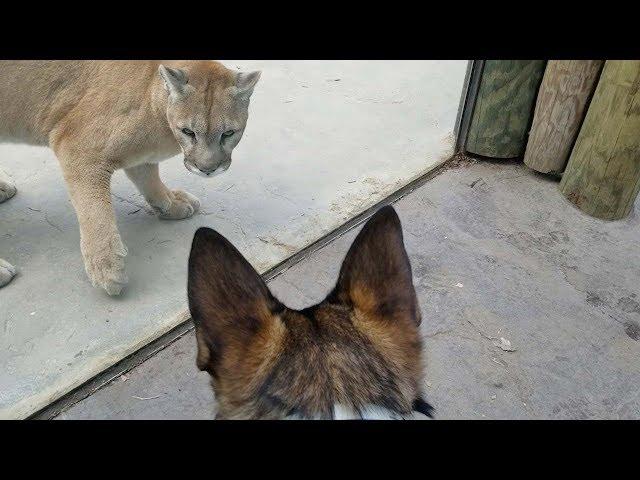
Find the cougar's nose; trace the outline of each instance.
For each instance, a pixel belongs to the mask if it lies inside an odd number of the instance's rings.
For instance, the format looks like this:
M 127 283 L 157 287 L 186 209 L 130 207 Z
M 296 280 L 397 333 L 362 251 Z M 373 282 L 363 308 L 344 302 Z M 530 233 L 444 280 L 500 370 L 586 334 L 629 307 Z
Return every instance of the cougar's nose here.
M 217 175 L 226 171 L 229 167 L 231 163 L 231 159 L 230 158 L 226 161 L 220 163 L 216 163 L 210 166 L 202 166 L 185 158 L 184 163 L 185 167 L 191 172 L 199 175 L 209 177 Z

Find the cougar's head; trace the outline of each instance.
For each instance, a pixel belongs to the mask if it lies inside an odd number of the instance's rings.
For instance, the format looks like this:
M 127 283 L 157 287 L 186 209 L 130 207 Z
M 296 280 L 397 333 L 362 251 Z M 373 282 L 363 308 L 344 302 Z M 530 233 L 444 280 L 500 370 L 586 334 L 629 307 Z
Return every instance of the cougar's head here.
M 158 69 L 168 95 L 167 108 L 167 117 L 169 125 L 184 155 L 184 164 L 189 171 L 204 176 L 211 176 L 226 171 L 231 163 L 233 150 L 242 138 L 248 117 L 249 101 L 261 72 L 257 71 L 248 73 L 231 71 L 218 62 L 208 61 L 196 62 L 172 62 L 171 66 L 161 64 Z

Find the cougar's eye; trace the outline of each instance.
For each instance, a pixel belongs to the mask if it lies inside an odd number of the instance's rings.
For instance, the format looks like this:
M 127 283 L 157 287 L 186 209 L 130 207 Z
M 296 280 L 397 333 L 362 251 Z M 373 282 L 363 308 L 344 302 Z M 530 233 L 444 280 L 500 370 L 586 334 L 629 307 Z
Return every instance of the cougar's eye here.
M 225 139 L 233 135 L 236 132 L 233 130 L 228 130 L 222 134 L 222 139 Z
M 187 128 L 184 128 L 180 131 L 182 131 L 182 133 L 190 137 L 195 138 L 195 133 L 191 130 Z

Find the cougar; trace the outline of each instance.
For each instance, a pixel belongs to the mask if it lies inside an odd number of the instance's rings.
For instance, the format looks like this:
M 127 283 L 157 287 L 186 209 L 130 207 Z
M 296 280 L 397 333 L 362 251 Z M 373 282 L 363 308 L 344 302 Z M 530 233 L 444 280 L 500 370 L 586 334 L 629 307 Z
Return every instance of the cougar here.
M 241 139 L 248 119 L 249 100 L 261 72 L 240 73 L 230 70 L 216 61 L 0 61 L 0 141 L 51 147 L 57 156 L 79 224 L 81 249 L 87 274 L 93 285 L 104 289 L 110 295 L 118 295 L 127 283 L 124 260 L 127 250 L 119 234 L 110 194 L 110 179 L 115 170 L 122 169 L 162 219 L 183 219 L 192 216 L 199 209 L 199 200 L 187 192 L 167 187 L 160 178 L 158 162 L 183 152 L 185 169 L 198 175 L 211 176 L 225 171 L 230 166 L 232 151 Z M 6 174 L 0 172 L 0 203 L 16 195 L 16 188 Z M 7 261 L 0 259 L 0 287 L 10 282 L 17 270 Z

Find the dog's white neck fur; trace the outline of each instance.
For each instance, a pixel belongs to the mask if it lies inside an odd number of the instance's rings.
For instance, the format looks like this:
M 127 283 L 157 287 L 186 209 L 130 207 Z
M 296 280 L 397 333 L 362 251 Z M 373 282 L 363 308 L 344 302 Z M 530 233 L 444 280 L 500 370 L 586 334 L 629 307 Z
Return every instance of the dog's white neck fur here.
M 427 416 L 415 411 L 408 415 L 403 416 L 385 408 L 373 405 L 367 406 L 359 412 L 339 404 L 335 404 L 333 409 L 334 415 L 334 420 L 424 420 L 429 418 Z M 307 418 L 296 414 L 287 417 L 286 420 L 314 420 L 314 418 Z

